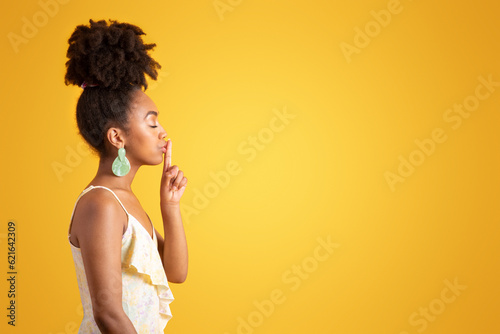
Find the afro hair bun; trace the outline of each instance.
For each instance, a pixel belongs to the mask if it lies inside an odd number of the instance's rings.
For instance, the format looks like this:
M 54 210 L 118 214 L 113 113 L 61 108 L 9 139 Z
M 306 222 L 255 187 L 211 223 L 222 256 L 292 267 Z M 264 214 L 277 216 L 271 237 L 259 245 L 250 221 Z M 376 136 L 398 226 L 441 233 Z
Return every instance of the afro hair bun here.
M 102 87 L 113 89 L 125 88 L 131 86 L 141 86 L 147 89 L 146 74 L 155 81 L 158 74 L 157 70 L 162 66 L 148 55 L 148 51 L 154 48 L 156 44 L 144 44 L 141 35 L 146 35 L 140 28 L 131 24 L 118 22 L 114 20 L 110 20 L 109 26 L 104 19 L 96 22 L 90 19 L 90 26 L 78 25 L 68 41 L 69 45 L 66 56 L 70 59 L 66 62 L 67 70 L 65 76 L 65 85 L 71 84 L 80 86 L 83 82 L 90 84 L 96 84 Z

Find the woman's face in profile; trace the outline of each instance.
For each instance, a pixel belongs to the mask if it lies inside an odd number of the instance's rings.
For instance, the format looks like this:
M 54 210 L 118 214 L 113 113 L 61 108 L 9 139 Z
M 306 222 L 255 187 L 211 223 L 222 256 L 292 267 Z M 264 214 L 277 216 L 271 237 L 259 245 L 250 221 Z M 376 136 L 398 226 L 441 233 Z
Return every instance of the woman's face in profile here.
M 156 165 L 163 162 L 163 158 L 164 148 L 167 142 L 163 139 L 168 135 L 158 121 L 159 112 L 155 104 L 142 90 L 138 89 L 132 93 L 133 97 L 130 106 L 130 113 L 128 125 L 129 131 L 126 137 L 126 155 L 130 162 L 142 165 Z

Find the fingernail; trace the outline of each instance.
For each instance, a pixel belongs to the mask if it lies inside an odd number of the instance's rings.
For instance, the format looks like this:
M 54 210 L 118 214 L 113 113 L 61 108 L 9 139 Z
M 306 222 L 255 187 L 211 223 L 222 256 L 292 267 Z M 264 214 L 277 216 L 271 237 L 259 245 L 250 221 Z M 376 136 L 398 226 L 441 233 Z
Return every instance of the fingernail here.
M 174 193 L 176 190 L 177 192 L 177 187 L 175 185 L 173 188 Z

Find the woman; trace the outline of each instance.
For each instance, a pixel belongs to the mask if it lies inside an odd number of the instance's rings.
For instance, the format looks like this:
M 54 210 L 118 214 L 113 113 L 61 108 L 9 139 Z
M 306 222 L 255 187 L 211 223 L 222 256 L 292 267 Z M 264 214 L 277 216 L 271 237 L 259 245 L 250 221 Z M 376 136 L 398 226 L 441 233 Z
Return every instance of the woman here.
M 156 44 L 144 44 L 141 37 L 144 33 L 139 27 L 124 23 L 89 20 L 90 26 L 78 25 L 69 40 L 67 68 L 64 83 L 82 86 L 83 90 L 77 104 L 76 118 L 80 134 L 99 156 L 99 166 L 96 174 L 76 201 L 71 220 L 68 235 L 75 265 L 84 314 L 79 333 L 162 333 L 171 315 L 169 305 L 174 299 L 168 283 L 183 283 L 187 277 L 188 253 L 179 204 L 188 180 L 177 166 L 171 166 L 172 141 L 165 141 L 167 134 L 158 121 L 159 112 L 155 104 L 140 88 L 147 89 L 145 74 L 156 80 L 160 65 L 146 53 Z M 165 239 L 154 227 L 131 188 L 135 174 L 141 165 L 156 165 L 164 162 L 160 186 L 160 203 Z

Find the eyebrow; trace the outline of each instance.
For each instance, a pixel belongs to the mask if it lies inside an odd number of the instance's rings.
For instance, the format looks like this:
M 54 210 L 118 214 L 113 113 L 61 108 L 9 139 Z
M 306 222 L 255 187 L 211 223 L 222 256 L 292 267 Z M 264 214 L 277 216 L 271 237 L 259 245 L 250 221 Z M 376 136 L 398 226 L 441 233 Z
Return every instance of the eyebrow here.
M 144 118 L 146 118 L 151 114 L 152 114 L 158 117 L 158 112 L 154 111 L 148 111 Z

